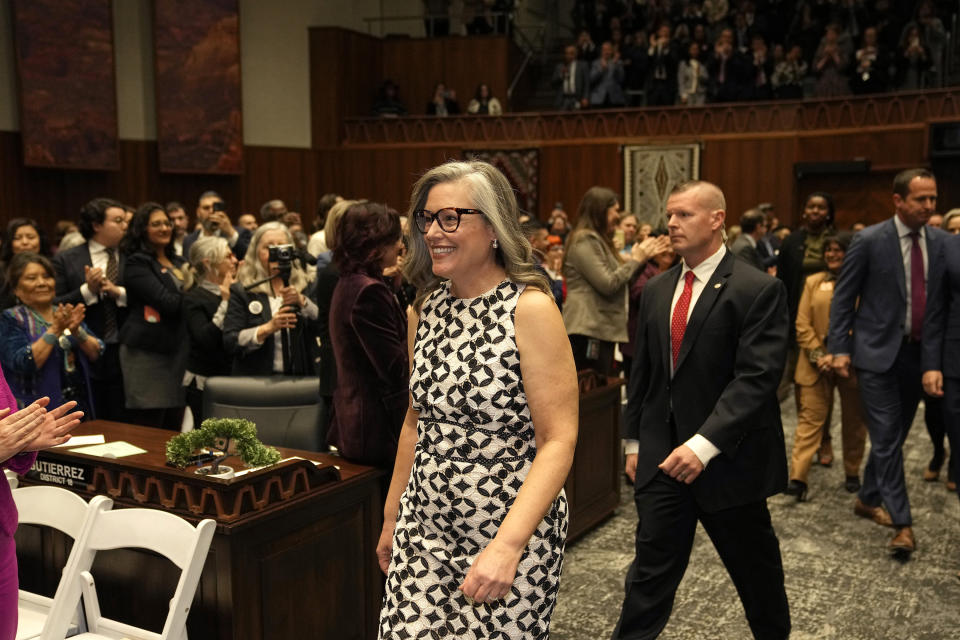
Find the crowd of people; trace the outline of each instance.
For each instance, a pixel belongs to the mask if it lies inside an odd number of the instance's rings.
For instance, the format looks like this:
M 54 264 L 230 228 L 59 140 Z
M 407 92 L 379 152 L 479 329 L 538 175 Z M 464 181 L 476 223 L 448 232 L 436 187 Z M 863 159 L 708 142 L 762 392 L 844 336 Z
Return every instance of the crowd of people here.
M 960 372 L 956 368 L 960 303 L 960 208 L 939 216 L 935 175 L 923 169 L 903 171 L 893 180 L 892 217 L 867 227 L 837 230 L 831 194 L 809 193 L 797 229 L 782 228 L 770 203 L 758 204 L 728 227 L 724 194 L 718 186 L 696 180 L 676 186 L 667 201 L 665 229 L 643 222 L 655 212 L 624 212 L 614 190 L 595 185 L 582 196 L 573 225 L 559 202 L 546 223 L 521 213 L 504 174 L 483 162 L 450 162 L 428 171 L 414 186 L 407 217 L 382 204 L 328 194 L 319 201 L 314 231 L 308 238 L 299 217 L 277 199 L 233 223 L 224 200 L 212 190 L 199 196 L 193 229 L 182 204 L 147 202 L 134 209 L 109 197 L 84 204 L 75 225 L 83 243 L 68 248 L 69 224 L 54 247 L 34 220 L 12 219 L 4 236 L 4 308 L 0 317 L 0 365 L 11 395 L 0 415 L 3 464 L 20 471 L 36 449 L 61 441 L 78 420 L 97 417 L 180 430 L 187 406 L 196 424 L 203 419 L 203 389 L 209 376 L 316 376 L 323 438 L 345 458 L 388 470 L 383 528 L 376 551 L 387 578 L 381 638 L 444 628 L 458 638 L 546 633 L 558 588 L 568 516 L 563 487 L 577 438 L 577 371 L 628 377 L 625 472 L 635 486 L 640 526 L 616 638 L 655 634 L 666 624 L 699 521 L 707 529 L 743 601 L 748 622 L 757 637 L 787 637 L 791 624 L 777 539 L 765 501 L 780 491 L 805 502 L 811 465 L 833 463 L 829 436 L 834 390 L 840 393 L 843 487 L 855 496 L 852 513 L 893 529 L 888 551 L 907 558 L 917 545 L 904 477 L 902 446 L 921 399 L 933 448 L 923 479 L 937 482 L 946 463 L 948 488 L 955 492 L 958 457 L 946 455 L 960 445 Z M 778 391 L 786 380 L 794 385 L 798 422 L 794 442 L 784 442 Z
M 553 76 L 556 108 L 567 110 L 591 107 L 701 105 L 706 103 L 838 96 L 937 87 L 943 80 L 947 33 L 944 23 L 957 8 L 948 2 L 877 0 L 784 1 L 768 0 L 706 0 L 637 2 L 582 0 L 577 2 L 572 16 L 578 37 L 566 47 L 563 63 L 558 64 Z

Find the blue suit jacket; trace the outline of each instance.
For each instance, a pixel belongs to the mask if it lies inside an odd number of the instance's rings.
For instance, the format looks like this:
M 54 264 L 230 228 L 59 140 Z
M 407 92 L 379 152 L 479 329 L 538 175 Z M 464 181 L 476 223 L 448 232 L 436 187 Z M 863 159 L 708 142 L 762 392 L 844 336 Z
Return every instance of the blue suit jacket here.
M 960 235 L 950 235 L 943 241 L 942 250 L 943 255 L 942 268 L 932 273 L 928 285 L 927 304 L 923 332 L 923 351 L 922 362 L 924 371 L 933 370 L 942 371 L 945 377 L 960 378 Z
M 831 307 L 830 324 L 827 346 L 832 354 L 850 354 L 855 368 L 880 373 L 887 371 L 893 366 L 903 340 L 906 309 L 906 278 L 897 230 L 893 217 L 883 222 L 871 226 L 856 234 L 846 255 L 836 285 Z M 928 293 L 942 267 L 942 250 L 947 233 L 928 226 L 926 230 Z

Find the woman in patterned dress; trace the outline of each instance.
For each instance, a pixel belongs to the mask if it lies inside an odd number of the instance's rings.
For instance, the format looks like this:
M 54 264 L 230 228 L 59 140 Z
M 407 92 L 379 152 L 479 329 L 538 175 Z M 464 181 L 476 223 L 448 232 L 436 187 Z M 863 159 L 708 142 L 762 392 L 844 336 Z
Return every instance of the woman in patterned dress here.
M 493 166 L 479 162 L 451 162 L 428 171 L 414 186 L 409 214 L 415 223 L 404 271 L 419 292 L 409 319 L 411 403 L 401 433 L 394 472 L 384 511 L 384 526 L 377 549 L 380 565 L 388 577 L 380 625 L 380 638 L 458 638 L 546 639 L 558 588 L 567 526 L 567 504 L 562 488 L 572 461 L 577 436 L 578 394 L 572 354 L 562 320 L 544 276 L 534 268 L 531 247 L 519 228 L 516 200 L 507 179 Z

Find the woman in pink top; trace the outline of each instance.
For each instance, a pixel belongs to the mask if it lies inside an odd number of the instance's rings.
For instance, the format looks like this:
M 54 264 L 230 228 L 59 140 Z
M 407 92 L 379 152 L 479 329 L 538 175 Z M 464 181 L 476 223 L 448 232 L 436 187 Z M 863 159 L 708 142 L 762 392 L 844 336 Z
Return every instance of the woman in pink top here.
M 67 413 L 77 404 L 72 401 L 48 412 L 46 408 L 50 398 L 44 397 L 21 410 L 17 410 L 17 404 L 0 369 L 0 467 L 22 474 L 32 466 L 38 450 L 64 443 L 70 438 L 69 431 L 79 424 L 82 412 Z M 17 512 L 8 483 L 4 481 L 0 483 L 0 640 L 11 640 L 15 638 L 17 626 L 18 580 L 16 556 L 13 536 L 17 525 Z

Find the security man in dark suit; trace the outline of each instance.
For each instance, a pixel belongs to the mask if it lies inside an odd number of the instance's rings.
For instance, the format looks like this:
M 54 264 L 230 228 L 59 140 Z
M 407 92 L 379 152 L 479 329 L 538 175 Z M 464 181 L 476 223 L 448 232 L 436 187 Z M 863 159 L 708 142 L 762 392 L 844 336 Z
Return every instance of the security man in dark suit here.
M 103 339 L 106 348 L 99 359 L 91 365 L 92 392 L 96 417 L 100 419 L 124 421 L 124 387 L 119 358 L 119 330 L 127 316 L 127 294 L 124 284 L 124 257 L 118 248 L 128 226 L 124 205 L 119 202 L 108 198 L 95 198 L 81 208 L 78 227 L 88 242 L 56 254 L 53 260 L 56 283 L 55 304 L 84 304 L 86 308 L 85 321 L 95 334 Z
M 696 180 L 677 186 L 668 198 L 666 211 L 671 244 L 683 262 L 647 282 L 641 300 L 626 416 L 627 447 L 626 474 L 635 480 L 635 497 L 639 518 L 635 558 L 628 571 L 623 609 L 613 637 L 617 639 L 656 638 L 669 619 L 677 587 L 686 569 L 698 520 L 708 532 L 740 595 L 752 633 L 759 638 L 787 638 L 790 632 L 790 619 L 779 547 L 765 499 L 785 489 L 787 477 L 784 440 L 776 391 L 785 363 L 788 336 L 786 295 L 783 283 L 737 259 L 724 246 L 725 197 L 717 186 Z

